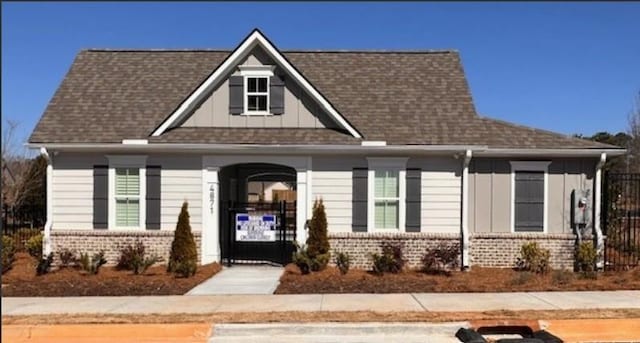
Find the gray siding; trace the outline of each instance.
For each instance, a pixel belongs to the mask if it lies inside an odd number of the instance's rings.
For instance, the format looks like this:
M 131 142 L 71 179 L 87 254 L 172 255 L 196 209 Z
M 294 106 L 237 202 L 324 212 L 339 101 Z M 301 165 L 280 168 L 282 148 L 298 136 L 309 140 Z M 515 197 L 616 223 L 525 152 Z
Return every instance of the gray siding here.
M 290 77 L 285 76 L 284 99 L 284 113 L 280 115 L 252 116 L 233 115 L 229 114 L 229 85 L 227 79 L 215 88 L 210 96 L 206 99 L 182 125 L 186 127 L 251 127 L 274 128 L 335 128 L 339 127 L 330 118 Z M 262 51 L 256 48 L 240 65 L 271 65 L 276 64 Z M 280 72 L 276 68 L 276 73 Z
M 108 159 L 103 155 L 98 155 L 71 153 L 61 153 L 53 157 L 53 230 L 93 230 L 93 166 L 99 164 L 108 165 Z M 162 167 L 161 178 L 162 197 L 161 202 L 161 230 L 174 230 L 183 200 L 188 200 L 192 229 L 196 231 L 201 229 L 202 177 L 201 156 L 181 156 L 175 155 L 159 156 L 149 155 L 146 165 L 158 165 Z
M 511 232 L 511 167 L 508 159 L 474 158 L 471 163 L 469 177 L 469 224 L 471 232 Z M 548 213 L 548 233 L 571 233 L 570 220 L 570 199 L 572 190 L 580 188 L 593 190 L 593 183 L 596 160 L 572 159 L 566 158 L 564 159 L 551 159 L 552 163 L 549 165 L 548 184 L 548 201 L 546 205 Z

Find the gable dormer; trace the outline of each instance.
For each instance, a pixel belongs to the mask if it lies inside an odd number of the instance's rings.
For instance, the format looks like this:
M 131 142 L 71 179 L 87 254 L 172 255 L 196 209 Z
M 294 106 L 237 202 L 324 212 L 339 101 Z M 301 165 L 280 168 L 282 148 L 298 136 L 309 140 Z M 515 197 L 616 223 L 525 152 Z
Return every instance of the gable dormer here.
M 237 128 L 241 127 L 264 128 L 321 128 L 341 130 L 359 139 L 361 135 L 347 121 L 315 88 L 258 30 L 254 30 L 200 86 L 153 132 L 153 136 L 159 136 L 167 130 L 176 127 L 220 127 Z

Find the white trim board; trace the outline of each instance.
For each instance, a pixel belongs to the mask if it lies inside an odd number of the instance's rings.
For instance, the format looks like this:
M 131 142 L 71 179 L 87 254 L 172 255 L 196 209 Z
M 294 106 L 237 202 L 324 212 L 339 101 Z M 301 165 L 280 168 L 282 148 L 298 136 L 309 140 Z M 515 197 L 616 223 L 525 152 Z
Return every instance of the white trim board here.
M 511 233 L 515 233 L 515 171 L 539 171 L 544 172 L 544 196 L 543 219 L 543 232 L 533 231 L 517 231 L 520 232 L 543 233 L 548 233 L 548 213 L 549 199 L 548 182 L 549 178 L 548 173 L 548 168 L 551 162 L 552 161 L 510 161 L 511 167 L 511 176 L 510 189 L 511 187 L 510 196 L 511 196 L 510 203 L 510 227 Z
M 339 125 L 350 133 L 354 138 L 362 138 L 359 132 L 347 122 L 345 118 L 314 88 L 296 69 L 259 30 L 255 29 L 199 87 L 157 128 L 152 134 L 152 136 L 160 136 L 171 127 L 178 122 L 193 109 L 220 80 L 223 76 L 227 75 L 230 71 L 238 65 L 242 58 L 248 55 L 253 48 L 259 45 L 284 69 L 292 76 L 294 80 L 318 102 L 321 106 Z

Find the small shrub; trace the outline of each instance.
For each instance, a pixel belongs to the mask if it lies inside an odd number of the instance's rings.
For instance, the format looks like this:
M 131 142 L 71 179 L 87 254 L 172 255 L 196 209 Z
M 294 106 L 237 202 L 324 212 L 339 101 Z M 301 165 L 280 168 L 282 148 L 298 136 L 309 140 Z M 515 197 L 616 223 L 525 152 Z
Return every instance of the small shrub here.
M 574 275 L 573 272 L 565 270 L 554 270 L 551 275 L 552 279 L 552 283 L 553 285 L 562 286 L 570 284 L 574 279 Z
M 387 241 L 381 243 L 382 254 L 373 253 L 371 256 L 373 263 L 373 272 L 379 275 L 387 272 L 394 273 L 400 272 L 403 268 L 406 262 L 403 255 L 403 245 L 400 243 L 395 243 Z
M 197 267 L 197 250 L 189 221 L 188 204 L 185 200 L 182 206 L 174 234 L 174 238 L 172 242 L 171 250 L 167 268 L 167 272 L 174 272 L 185 277 L 195 275 Z M 188 275 L 184 274 L 187 272 L 191 273 Z
M 306 246 L 299 247 L 296 242 L 296 250 L 293 254 L 292 258 L 292 262 L 297 265 L 303 275 L 309 274 L 311 270 L 312 261 L 308 254 Z
M 89 274 L 93 275 L 98 274 L 99 270 L 101 266 L 107 263 L 107 261 L 104 256 L 104 251 L 100 251 L 100 252 L 93 255 L 94 256 L 89 256 L 89 254 L 81 253 L 80 258 L 80 265 L 82 269 Z
M 422 263 L 423 271 L 429 274 L 441 274 L 450 275 L 450 271 L 458 267 L 459 263 L 460 248 L 459 244 L 448 244 L 427 250 L 422 259 Z
M 526 272 L 516 273 L 514 276 L 511 281 L 511 284 L 516 286 L 523 285 L 524 285 L 530 282 L 534 277 L 534 273 L 528 271 L 524 271 Z
M 43 258 L 43 235 L 44 234 L 40 233 L 36 235 L 35 235 L 28 239 L 25 245 L 28 253 L 29 253 L 29 255 L 33 257 L 39 261 Z
M 547 273 L 550 269 L 550 253 L 548 249 L 540 248 L 536 242 L 529 242 L 522 245 L 520 253 L 521 256 L 517 259 L 516 265 L 517 269 L 531 272 L 541 274 Z
M 53 263 L 54 255 L 53 253 L 49 253 L 47 257 L 45 258 L 40 258 L 38 265 L 37 263 L 36 271 L 36 275 L 39 276 L 46 274 L 49 272 L 51 267 Z
M 597 251 L 592 242 L 585 241 L 581 243 L 578 247 L 576 251 L 575 260 L 576 258 L 576 264 L 578 271 L 584 274 L 595 273 L 595 268 L 597 260 Z
M 61 263 L 61 267 L 67 267 L 71 265 L 76 263 L 76 256 L 74 252 L 68 249 L 64 249 L 58 253 L 58 257 L 59 257 Z
M 144 259 L 145 252 L 146 248 L 141 241 L 137 241 L 132 245 L 128 245 L 121 250 L 120 256 L 117 264 L 115 269 L 122 270 L 133 270 L 134 268 L 135 261 Z
M 335 261 L 336 265 L 340 271 L 341 274 L 344 275 L 349 271 L 350 265 L 350 257 L 347 253 L 339 252 L 336 255 Z
M 182 261 L 176 263 L 174 272 L 177 276 L 185 278 L 195 275 L 197 269 L 196 262 L 192 261 Z
M 16 245 L 16 247 L 26 247 L 26 242 L 27 244 L 28 240 L 35 236 L 40 235 L 41 233 L 40 229 L 34 228 L 22 228 L 17 230 L 11 235 Z
M 3 235 L 2 238 L 1 256 L 2 270 L 2 274 L 11 269 L 13 264 L 15 260 L 15 256 L 16 248 L 15 242 L 10 236 Z

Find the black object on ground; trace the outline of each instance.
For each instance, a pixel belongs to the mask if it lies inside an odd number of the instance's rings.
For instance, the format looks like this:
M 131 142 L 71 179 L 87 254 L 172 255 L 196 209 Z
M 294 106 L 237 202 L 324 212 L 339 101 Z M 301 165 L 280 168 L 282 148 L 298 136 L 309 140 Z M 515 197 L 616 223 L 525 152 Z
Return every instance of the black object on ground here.
M 472 329 L 460 328 L 455 335 L 462 343 L 487 343 L 487 340 L 482 335 L 499 335 L 514 334 L 522 336 L 522 338 L 510 338 L 498 339 L 496 343 L 563 343 L 563 341 L 558 337 L 544 330 L 533 332 L 531 328 L 527 326 L 495 326 L 491 327 L 484 327 L 478 328 L 478 331 Z

